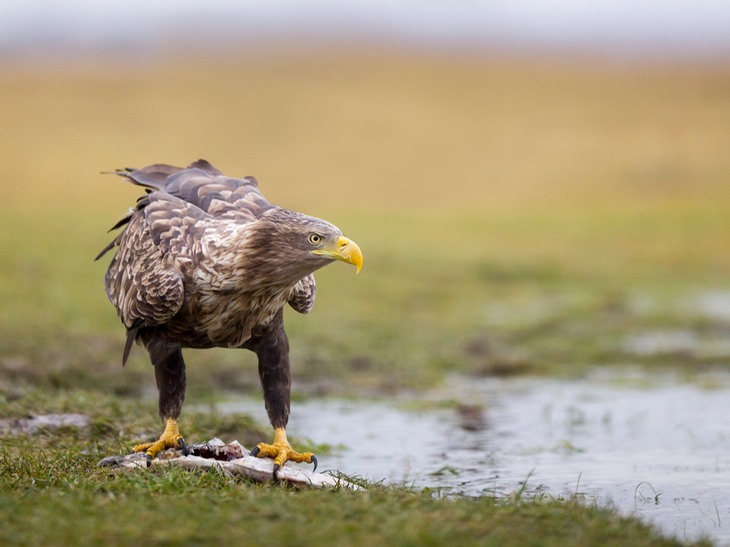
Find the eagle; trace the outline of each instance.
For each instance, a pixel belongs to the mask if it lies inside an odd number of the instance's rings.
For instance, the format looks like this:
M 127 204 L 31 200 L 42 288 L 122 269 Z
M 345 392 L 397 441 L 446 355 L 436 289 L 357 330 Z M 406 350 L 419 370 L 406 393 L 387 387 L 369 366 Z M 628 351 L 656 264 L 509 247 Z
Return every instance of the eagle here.
M 126 364 L 133 342 L 145 347 L 154 368 L 159 397 L 158 410 L 166 428 L 157 441 L 135 445 L 134 452 L 145 452 L 149 461 L 167 448 L 188 449 L 178 426 L 187 388 L 182 348 L 245 348 L 257 354 L 259 374 L 266 411 L 275 435 L 272 444 L 261 442 L 250 453 L 255 456 L 273 458 L 273 479 L 287 461 L 312 463 L 316 471 L 317 459 L 311 452 L 296 452 L 287 440 L 286 429 L 290 412 L 291 381 L 288 339 L 284 327 L 283 312 L 286 305 L 306 315 L 314 305 L 316 288 L 313 272 L 337 260 L 354 265 L 359 273 L 364 259 L 359 247 L 330 222 L 271 204 L 261 193 L 256 179 L 249 176 L 241 179 L 227 177 L 205 160 L 199 160 L 184 168 L 159 163 L 139 169 L 124 168 L 112 172 L 146 190 L 133 207 L 110 231 L 125 227 L 97 256 L 97 260 L 112 249 L 116 249 L 105 276 L 105 290 L 127 332 L 121 363 Z

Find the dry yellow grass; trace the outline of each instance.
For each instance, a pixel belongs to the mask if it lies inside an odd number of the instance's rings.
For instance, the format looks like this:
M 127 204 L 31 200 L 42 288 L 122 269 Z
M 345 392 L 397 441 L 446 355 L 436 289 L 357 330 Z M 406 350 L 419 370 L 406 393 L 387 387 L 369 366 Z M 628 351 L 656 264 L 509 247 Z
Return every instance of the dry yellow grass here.
M 91 258 L 108 241 L 103 232 L 132 204 L 139 191 L 98 171 L 162 161 L 181 165 L 203 156 L 230 175 L 256 175 L 270 201 L 335 221 L 364 248 L 366 266 L 358 279 L 334 267 L 321 272 L 316 317 L 288 319 L 301 364 L 313 376 L 371 367 L 381 383 L 393 384 L 395 370 L 407 370 L 405 384 L 429 369 L 444 371 L 463 359 L 463 348 L 486 333 L 540 362 L 578 366 L 621 359 L 607 330 L 645 328 L 650 320 L 687 328 L 684 312 L 649 319 L 633 312 L 630 303 L 636 293 L 682 298 L 701 287 L 724 290 L 730 269 L 730 153 L 730 66 L 632 66 L 532 60 L 431 58 L 424 55 L 343 53 L 339 55 L 275 55 L 259 59 L 161 60 L 132 63 L 71 62 L 55 66 L 5 64 L 0 69 L 2 176 L 0 186 L 6 211 L 0 243 L 0 323 L 11 355 L 26 333 L 55 332 L 73 346 L 77 336 L 109 335 L 117 344 L 123 333 L 102 291 L 103 264 L 91 264 Z M 542 305 L 550 312 L 543 317 L 532 309 Z M 621 308 L 620 318 L 603 312 Z
M 6 208 L 39 223 L 38 207 L 56 209 L 54 221 L 80 222 L 78 211 L 90 216 L 91 226 L 108 226 L 139 193 L 98 171 L 159 161 L 182 164 L 203 156 L 233 176 L 256 175 L 270 200 L 347 226 L 358 212 L 363 228 L 358 236 L 392 252 L 409 243 L 445 260 L 466 250 L 509 258 L 547 259 L 580 267 L 591 261 L 654 260 L 661 268 L 681 264 L 717 271 L 730 266 L 726 243 L 730 226 L 725 209 L 730 197 L 730 65 L 668 67 L 518 59 L 439 58 L 382 52 L 378 54 L 279 54 L 257 59 L 160 59 L 134 63 L 76 61 L 55 66 L 6 64 L 0 71 L 0 102 L 4 111 L 0 134 L 4 173 L 0 185 Z M 417 221 L 420 230 L 408 230 L 410 240 L 380 238 L 375 225 L 387 219 L 391 228 Z M 453 225 L 461 213 L 474 220 Z M 88 244 L 98 246 L 99 237 L 88 237 Z
M 80 62 L 51 67 L 6 65 L 0 72 L 0 102 L 3 106 L 0 145 L 3 151 L 2 195 L 14 208 L 27 208 L 27 196 L 63 207 L 118 208 L 122 190 L 97 175 L 100 170 L 159 161 L 182 164 L 203 156 L 230 174 L 259 176 L 270 199 L 290 206 L 323 213 L 338 210 L 452 209 L 478 211 L 631 207 L 694 203 L 714 204 L 730 195 L 730 67 L 645 67 L 516 60 L 480 60 L 386 55 L 284 55 L 254 60 L 211 60 L 89 63 Z

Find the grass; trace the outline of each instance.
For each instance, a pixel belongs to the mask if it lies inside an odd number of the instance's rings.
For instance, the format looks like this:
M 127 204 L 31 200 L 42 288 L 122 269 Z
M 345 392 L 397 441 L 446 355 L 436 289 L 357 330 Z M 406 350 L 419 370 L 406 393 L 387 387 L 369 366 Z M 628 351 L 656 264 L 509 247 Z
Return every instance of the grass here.
M 163 161 L 181 165 L 203 156 L 231 175 L 255 175 L 271 201 L 332 220 L 363 247 L 366 265 L 359 276 L 341 265 L 320 271 L 317 307 L 308 317 L 288 313 L 296 397 L 325 392 L 346 396 L 368 391 L 383 395 L 433 386 L 450 373 L 580 375 L 597 365 L 673 368 L 690 376 L 708 368 L 728 368 L 728 354 L 702 350 L 727 337 L 728 318 L 703 312 L 694 301 L 707 291 L 727 292 L 730 179 L 730 69 L 726 66 L 623 66 L 522 59 L 437 59 L 418 55 L 349 53 L 133 63 L 78 61 L 58 67 L 0 62 L 0 100 L 4 106 L 0 145 L 4 152 L 0 251 L 0 417 L 56 411 L 88 413 L 95 420 L 90 430 L 2 438 L 0 510 L 9 517 L 0 530 L 3 543 L 89 543 L 137 541 L 202 543 L 213 540 L 372 544 L 377 543 L 588 544 L 671 543 L 636 521 L 568 500 L 437 500 L 427 493 L 371 485 L 365 492 L 313 492 L 261 487 L 211 474 L 147 473 L 112 475 L 95 467 L 97 459 L 158 434 L 152 370 L 139 350 L 121 371 L 122 329 L 101 288 L 107 260 L 91 261 L 111 236 L 104 233 L 134 201 L 138 191 L 99 171 Z M 246 351 L 189 352 L 189 403 L 213 402 L 227 391 L 258 393 L 255 361 Z M 187 413 L 185 427 L 190 436 L 230 436 L 251 443 L 267 433 L 244 416 L 225 418 L 213 413 Z M 629 337 L 651 330 L 693 332 L 701 343 L 696 349 L 640 355 L 625 344 Z
M 29 544 L 116 544 L 132 540 L 150 544 L 207 544 L 217 542 L 240 544 L 264 543 L 314 545 L 370 545 L 381 542 L 401 545 L 436 544 L 455 541 L 483 545 L 528 544 L 621 545 L 627 542 L 638 545 L 673 545 L 678 543 L 656 538 L 646 528 L 626 519 L 613 519 L 610 513 L 569 502 L 524 503 L 518 507 L 485 499 L 442 502 L 409 491 L 373 488 L 366 493 L 332 492 L 293 492 L 275 488 L 264 489 L 216 478 L 173 472 L 162 479 L 157 475 L 118 479 L 107 488 L 76 491 L 68 496 L 42 494 L 34 498 L 0 496 L 0 505 L 6 514 L 33 513 L 37 520 L 9 520 L 0 534 L 4 540 Z M 80 525 L 75 519 L 80 509 L 86 516 Z M 199 521 L 202 512 L 205 516 L 204 525 Z
M 12 402 L 0 402 L 0 414 L 22 414 L 32 411 L 86 410 L 96 417 L 88 428 L 41 431 L 35 435 L 3 436 L 0 451 L 0 509 L 5 517 L 0 532 L 0 542 L 13 545 L 118 544 L 134 541 L 149 544 L 247 544 L 260 543 L 318 545 L 426 544 L 533 545 L 626 545 L 680 545 L 677 541 L 666 539 L 639 521 L 618 516 L 613 510 L 592 507 L 571 499 L 527 498 L 516 494 L 513 498 L 441 499 L 432 492 L 370 484 L 358 492 L 341 489 L 322 491 L 257 485 L 215 472 L 186 472 L 173 468 L 167 470 L 116 472 L 95 465 L 102 456 L 127 450 L 131 441 L 147 434 L 152 408 L 112 396 L 90 398 L 84 390 L 51 394 L 42 390 Z M 193 434 L 238 435 L 245 440 L 261 433 L 241 430 L 242 416 L 234 420 L 202 414 L 190 414 L 187 421 Z

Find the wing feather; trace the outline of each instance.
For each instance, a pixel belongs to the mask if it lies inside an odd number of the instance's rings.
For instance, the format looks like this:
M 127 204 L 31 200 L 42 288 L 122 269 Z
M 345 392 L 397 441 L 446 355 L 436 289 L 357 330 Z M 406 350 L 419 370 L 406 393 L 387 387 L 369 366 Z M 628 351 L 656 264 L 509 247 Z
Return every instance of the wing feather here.
M 291 290 L 288 300 L 288 304 L 296 311 L 303 314 L 308 313 L 314 306 L 316 294 L 316 282 L 313 274 L 312 273 L 298 282 Z
M 192 204 L 213 216 L 234 221 L 245 224 L 260 218 L 263 213 L 273 207 L 260 192 L 256 179 L 252 177 L 241 179 L 232 178 L 221 175 L 213 175 L 198 168 L 189 168 L 178 172 L 168 178 L 165 184 L 164 191 L 187 202 Z
M 162 251 L 154 242 L 143 216 L 137 214 L 122 235 L 117 253 L 112 260 L 105 278 L 107 294 L 117 311 L 120 318 L 127 329 L 137 329 L 143 326 L 149 327 L 167 323 L 179 310 L 184 300 L 184 289 L 181 275 L 171 260 L 166 258 Z
M 194 206 L 198 211 L 191 207 L 184 211 L 188 214 L 197 217 L 201 211 L 213 217 L 226 220 L 231 220 L 240 224 L 248 224 L 258 219 L 267 211 L 274 208 L 260 192 L 257 181 L 253 176 L 241 179 L 226 177 L 206 160 L 200 159 L 193 163 L 187 169 L 165 164 L 153 164 L 140 169 L 126 168 L 112 172 L 123 177 L 136 185 L 144 187 L 147 194 L 138 199 L 136 207 L 132 209 L 109 230 L 112 231 L 129 224 L 136 212 L 144 209 L 166 194 Z M 111 242 L 96 256 L 96 261 L 107 252 L 120 244 L 120 235 Z
M 180 171 L 181 168 L 165 164 L 153 164 L 140 169 L 126 168 L 115 170 L 113 173 L 126 178 L 135 184 L 144 187 L 149 191 L 162 189 L 168 177 L 174 173 Z
M 246 177 L 242 179 L 227 177 L 205 160 L 200 159 L 185 169 L 165 164 L 155 164 L 139 169 L 124 168 L 113 172 L 144 188 L 148 193 L 161 192 L 169 194 L 195 206 L 213 216 L 233 220 L 240 223 L 249 223 L 259 218 L 266 211 L 273 207 L 260 192 L 257 180 L 253 177 Z M 149 202 L 148 196 L 143 196 L 137 204 L 137 210 L 146 207 Z M 121 225 L 126 222 L 122 218 Z
M 196 252 L 196 244 L 200 239 L 206 225 L 216 220 L 196 206 L 163 192 L 152 192 L 148 198 L 149 203 L 142 211 L 152 240 L 164 255 L 170 253 L 175 257 L 186 256 L 191 257 Z

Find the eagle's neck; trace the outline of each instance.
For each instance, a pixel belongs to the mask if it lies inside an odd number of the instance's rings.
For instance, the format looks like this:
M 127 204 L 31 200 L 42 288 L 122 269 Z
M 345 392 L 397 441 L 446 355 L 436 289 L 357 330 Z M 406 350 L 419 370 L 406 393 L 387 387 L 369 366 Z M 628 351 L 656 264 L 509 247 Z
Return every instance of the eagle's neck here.
M 260 231 L 252 230 L 250 225 L 244 226 L 232 222 L 206 232 L 201 239 L 200 251 L 196 269 L 196 285 L 215 292 L 230 293 L 242 293 L 273 296 L 277 293 L 286 293 L 303 277 L 309 272 L 301 274 L 275 244 Z

